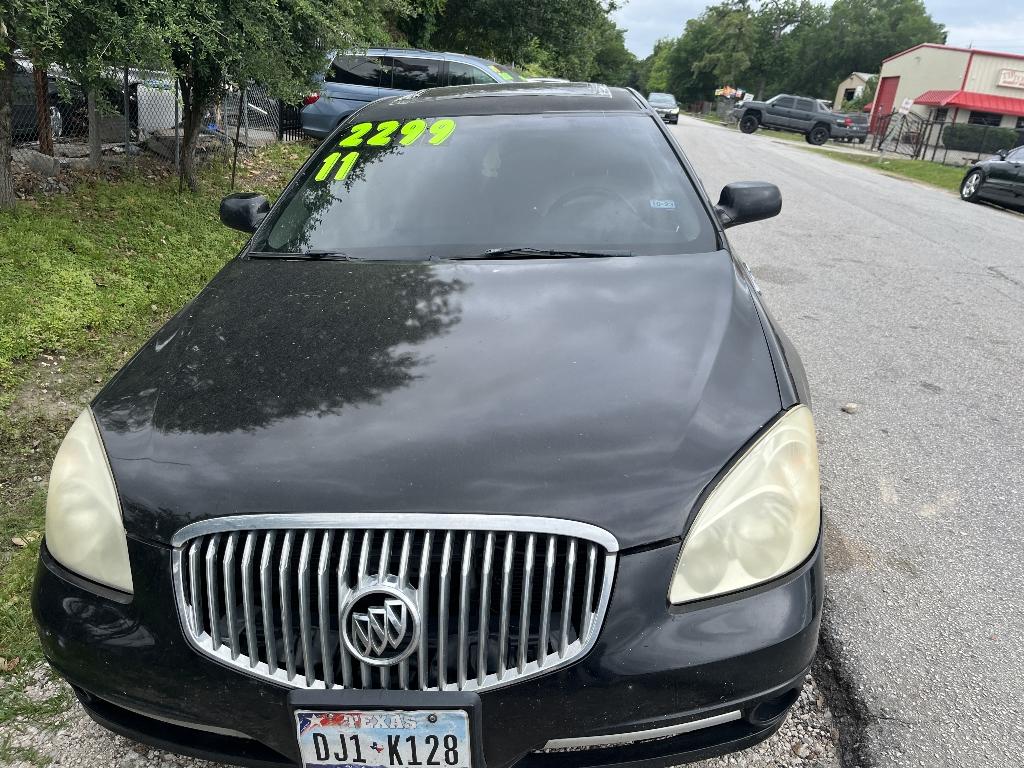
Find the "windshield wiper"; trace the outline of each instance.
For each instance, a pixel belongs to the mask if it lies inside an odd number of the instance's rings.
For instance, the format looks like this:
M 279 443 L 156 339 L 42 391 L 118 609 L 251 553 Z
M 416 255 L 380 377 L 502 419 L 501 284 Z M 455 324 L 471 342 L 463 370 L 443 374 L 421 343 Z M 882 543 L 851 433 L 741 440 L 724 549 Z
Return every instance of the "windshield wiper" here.
M 255 251 L 247 253 L 248 257 L 259 258 L 306 259 L 313 260 L 366 261 L 366 259 L 355 257 L 341 251 L 329 250 L 311 250 L 303 252 L 269 252 Z
M 511 247 L 491 249 L 479 254 L 452 256 L 446 260 L 469 260 L 514 259 L 524 260 L 533 259 L 588 258 L 617 257 L 629 257 L 634 254 L 629 251 L 599 251 L 568 249 L 543 249 L 527 247 Z

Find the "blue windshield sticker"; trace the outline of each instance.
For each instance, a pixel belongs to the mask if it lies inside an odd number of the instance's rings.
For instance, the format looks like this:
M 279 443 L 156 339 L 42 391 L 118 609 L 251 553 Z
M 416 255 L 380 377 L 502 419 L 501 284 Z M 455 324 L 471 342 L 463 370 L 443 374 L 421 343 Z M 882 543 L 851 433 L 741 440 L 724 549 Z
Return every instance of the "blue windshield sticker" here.
M 676 209 L 676 202 L 673 200 L 668 200 L 650 199 L 650 206 L 655 209 L 664 209 L 671 210 Z

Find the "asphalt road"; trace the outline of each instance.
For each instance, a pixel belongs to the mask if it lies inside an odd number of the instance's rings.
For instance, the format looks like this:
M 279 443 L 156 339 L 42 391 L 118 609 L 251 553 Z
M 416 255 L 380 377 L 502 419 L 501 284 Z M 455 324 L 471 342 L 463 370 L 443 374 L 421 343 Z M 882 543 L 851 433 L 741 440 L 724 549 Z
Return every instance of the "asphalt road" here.
M 737 180 L 767 180 L 780 186 L 784 202 L 780 217 L 730 230 L 730 240 L 751 267 L 770 308 L 800 350 L 810 378 L 819 437 L 826 525 L 827 601 L 823 634 L 826 657 L 860 722 L 856 733 L 843 732 L 849 765 L 1019 767 L 1024 759 L 1024 522 L 1024 350 L 1024 216 L 960 201 L 954 194 L 829 159 L 800 145 L 685 119 L 674 130 L 714 200 L 723 184 Z M 851 401 L 859 406 L 852 415 L 840 410 Z

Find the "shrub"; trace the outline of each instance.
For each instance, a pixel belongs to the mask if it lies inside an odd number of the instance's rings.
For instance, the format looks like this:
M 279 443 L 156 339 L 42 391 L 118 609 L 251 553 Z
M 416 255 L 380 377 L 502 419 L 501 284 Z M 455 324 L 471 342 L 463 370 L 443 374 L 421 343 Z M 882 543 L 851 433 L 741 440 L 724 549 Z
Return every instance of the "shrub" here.
M 949 149 L 983 153 L 994 153 L 1001 149 L 1008 149 L 1014 146 L 1018 140 L 1017 132 L 1013 129 L 970 124 L 950 124 L 945 127 L 942 136 L 943 145 Z

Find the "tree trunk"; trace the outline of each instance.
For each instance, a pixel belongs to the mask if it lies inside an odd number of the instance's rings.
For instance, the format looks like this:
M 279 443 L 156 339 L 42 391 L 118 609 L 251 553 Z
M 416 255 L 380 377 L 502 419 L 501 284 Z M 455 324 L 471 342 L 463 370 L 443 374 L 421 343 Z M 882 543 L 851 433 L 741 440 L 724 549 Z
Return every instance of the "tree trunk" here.
M 100 136 L 100 127 L 98 123 L 98 117 L 96 103 L 96 94 L 95 90 L 89 89 L 87 96 L 88 130 L 89 162 L 90 167 L 98 170 L 102 164 L 102 150 Z
M 8 44 L 4 44 L 1 54 L 3 59 L 0 63 L 0 211 L 13 211 L 15 202 L 12 167 L 12 151 L 11 147 L 12 139 L 12 89 L 11 74 L 14 69 L 14 60 Z
M 36 101 L 36 109 L 39 147 L 39 151 L 43 154 L 53 156 L 54 152 L 52 127 L 51 122 L 47 72 L 44 66 L 34 66 L 34 78 Z
M 192 192 L 196 192 L 199 188 L 195 163 L 196 145 L 202 122 L 202 113 L 205 97 L 187 77 L 182 77 L 180 82 L 183 101 L 183 130 L 181 156 L 181 168 L 182 178 Z

